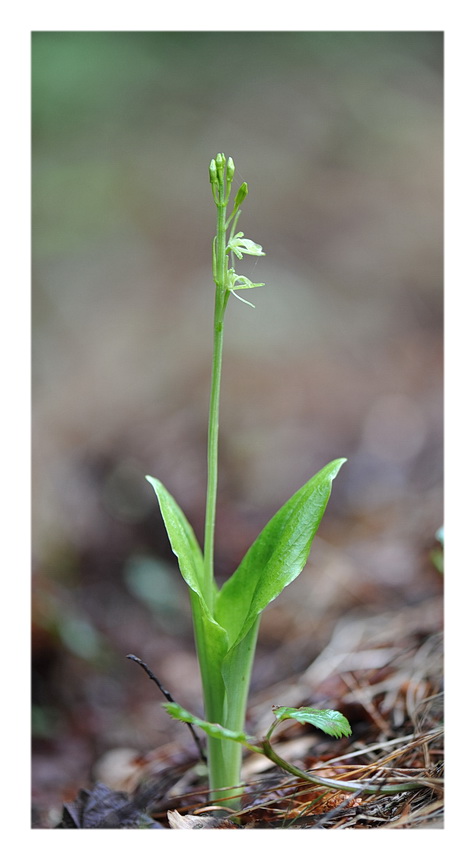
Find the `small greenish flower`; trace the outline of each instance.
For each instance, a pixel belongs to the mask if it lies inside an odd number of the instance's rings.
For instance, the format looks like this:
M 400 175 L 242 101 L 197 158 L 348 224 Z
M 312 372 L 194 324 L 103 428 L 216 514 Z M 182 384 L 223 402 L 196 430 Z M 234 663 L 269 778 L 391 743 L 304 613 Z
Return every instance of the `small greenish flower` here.
M 232 290 L 239 289 L 248 289 L 262 286 L 266 285 L 263 283 L 259 283 L 251 282 L 250 279 L 243 275 L 237 274 L 233 268 L 228 269 L 228 289 Z
M 236 255 L 237 259 L 242 259 L 244 253 L 255 256 L 265 256 L 265 252 L 263 251 L 262 246 L 249 239 L 245 238 L 243 232 L 237 232 L 229 241 L 227 248 L 227 250 Z
M 255 305 L 238 295 L 234 290 L 246 289 L 250 289 L 266 285 L 263 283 L 258 283 L 252 282 L 246 276 L 235 273 L 234 267 L 228 270 L 228 276 L 227 289 L 238 299 L 254 308 L 255 308 Z

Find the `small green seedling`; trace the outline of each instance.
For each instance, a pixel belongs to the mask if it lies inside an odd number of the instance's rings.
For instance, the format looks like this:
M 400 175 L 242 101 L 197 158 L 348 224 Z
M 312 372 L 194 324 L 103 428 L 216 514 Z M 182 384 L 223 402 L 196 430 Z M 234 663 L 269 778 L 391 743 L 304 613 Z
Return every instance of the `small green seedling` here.
M 311 773 L 300 769 L 280 757 L 271 745 L 271 736 L 280 722 L 291 718 L 303 724 L 308 723 L 336 738 L 347 737 L 352 733 L 348 721 L 340 712 L 332 710 L 318 710 L 310 708 L 273 707 L 274 720 L 266 734 L 265 738 L 259 741 L 247 735 L 244 731 L 234 732 L 216 723 L 209 723 L 191 714 L 176 703 L 162 705 L 171 716 L 186 723 L 192 728 L 196 726 L 200 728 L 211 738 L 220 739 L 224 742 L 233 742 L 241 745 L 252 752 L 262 754 L 280 768 L 295 776 L 300 780 L 330 789 L 363 795 L 388 795 L 425 788 L 424 780 L 400 783 L 386 777 L 379 779 L 372 778 L 359 782 L 349 781 L 345 779 L 333 779 L 321 776 L 315 771 Z M 226 805 L 232 807 L 236 796 L 234 790 L 230 787 Z
M 246 706 L 261 613 L 304 568 L 315 535 L 330 497 L 332 483 L 345 460 L 337 458 L 311 478 L 273 517 L 258 536 L 231 577 L 219 589 L 214 578 L 214 548 L 218 471 L 218 433 L 224 314 L 231 294 L 248 304 L 236 291 L 264 286 L 235 271 L 235 258 L 241 260 L 243 255 L 264 256 L 262 247 L 236 230 L 241 212 L 240 207 L 248 193 L 247 183 L 242 182 L 228 213 L 235 167 L 232 159 L 220 153 L 211 161 L 209 170 L 212 192 L 217 211 L 217 228 L 212 247 L 212 268 L 215 285 L 214 340 L 208 432 L 208 476 L 203 553 L 191 526 L 180 507 L 158 479 L 147 476 L 156 493 L 173 552 L 177 557 L 181 573 L 189 589 L 196 645 L 203 690 L 205 720 L 194 717 L 173 703 L 165 706 L 172 716 L 200 727 L 207 732 L 207 756 L 211 794 L 213 801 L 221 804 L 229 793 L 228 786 L 239 786 L 243 744 L 250 745 L 244 730 Z M 350 734 L 351 730 L 345 718 L 337 712 L 314 711 L 305 708 L 307 718 L 317 720 L 319 728 L 337 736 Z M 298 718 L 299 710 L 280 708 L 276 719 Z M 239 808 L 239 789 L 227 805 Z M 269 750 L 258 748 L 267 755 Z

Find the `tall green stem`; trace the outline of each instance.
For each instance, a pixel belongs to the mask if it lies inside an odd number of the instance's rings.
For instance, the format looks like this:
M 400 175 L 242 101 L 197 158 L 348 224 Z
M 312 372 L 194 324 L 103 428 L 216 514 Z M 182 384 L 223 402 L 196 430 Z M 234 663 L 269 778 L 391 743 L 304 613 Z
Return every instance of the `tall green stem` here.
M 222 364 L 224 324 L 224 315 L 229 295 L 227 287 L 228 267 L 227 248 L 227 205 L 229 197 L 231 174 L 225 177 L 223 164 L 217 160 L 217 171 L 218 183 L 212 187 L 217 210 L 216 235 L 213 244 L 213 276 L 216 286 L 214 316 L 212 368 L 209 412 L 207 457 L 208 473 L 204 544 L 205 598 L 212 613 L 216 589 L 214 575 L 214 551 L 218 474 L 218 453 L 219 411 Z M 237 785 L 240 778 L 242 749 L 232 742 L 208 737 L 208 761 L 211 798 L 217 803 L 230 793 L 223 787 Z M 204 684 L 205 711 L 208 720 L 225 722 L 226 697 L 224 686 Z M 206 658 L 207 666 L 206 673 L 215 656 L 208 654 Z M 228 803 L 235 807 L 239 807 L 239 795 Z M 244 715 L 242 708 L 238 721 L 243 721 Z
M 226 691 L 223 712 L 220 718 L 227 728 L 239 732 L 244 728 L 247 700 L 259 626 L 260 618 L 258 618 L 237 648 L 231 664 L 225 660 L 222 668 Z M 238 809 L 243 790 L 241 786 L 241 770 L 243 747 L 231 740 L 210 738 L 208 740 L 209 778 L 211 793 L 211 799 L 218 803 L 223 800 L 224 805 Z
M 214 274 L 216 285 L 214 321 L 214 335 L 208 432 L 208 476 L 204 544 L 205 588 L 205 596 L 211 610 L 213 609 L 214 595 L 214 541 L 216 512 L 218 469 L 219 404 L 222 367 L 224 313 L 228 296 L 226 288 L 227 267 L 226 260 L 226 202 L 222 201 L 217 206 L 217 229 L 214 250 Z
M 243 183 L 238 191 L 230 217 L 226 217 L 234 170 L 233 161 L 220 152 L 210 165 L 210 177 L 217 214 L 216 235 L 213 242 L 213 277 L 216 285 L 214 319 L 213 349 L 209 414 L 207 462 L 208 470 L 204 543 L 204 569 L 203 596 L 211 615 L 214 615 L 217 588 L 214 576 L 214 548 L 217 499 L 219 410 L 222 364 L 224 314 L 232 287 L 237 285 L 238 289 L 256 286 L 243 276 L 236 276 L 233 268 L 228 268 L 229 261 L 228 254 L 231 241 L 235 240 L 234 251 L 240 259 L 243 253 L 262 255 L 262 248 L 239 234 L 234 233 L 240 213 L 238 207 L 247 194 L 247 184 Z M 243 728 L 247 698 L 258 627 L 258 620 L 235 650 L 232 662 L 229 666 L 224 655 L 216 653 L 215 643 L 211 644 L 203 633 L 200 617 L 201 607 L 193 600 L 198 652 L 203 683 L 206 720 L 226 725 L 235 731 Z M 208 761 L 211 798 L 219 803 L 229 793 L 225 787 L 239 785 L 242 753 L 240 746 L 231 741 L 208 737 Z M 239 790 L 229 805 L 239 808 Z M 228 245 L 227 230 L 232 222 Z

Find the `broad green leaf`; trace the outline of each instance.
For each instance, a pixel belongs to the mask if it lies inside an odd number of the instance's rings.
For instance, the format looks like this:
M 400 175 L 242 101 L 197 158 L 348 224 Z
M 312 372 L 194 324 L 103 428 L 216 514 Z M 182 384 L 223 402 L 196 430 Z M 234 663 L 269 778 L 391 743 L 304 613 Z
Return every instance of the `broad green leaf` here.
M 349 736 L 352 732 L 351 727 L 347 719 L 340 712 L 333 710 L 318 710 L 306 707 L 296 708 L 283 706 L 271 708 L 277 720 L 282 721 L 288 719 L 294 719 L 302 724 L 308 723 L 336 738 L 345 737 Z
M 221 740 L 231 740 L 240 743 L 247 743 L 253 739 L 244 732 L 233 731 L 224 727 L 217 723 L 211 723 L 201 719 L 193 715 L 178 704 L 174 702 L 172 703 L 163 703 L 162 707 L 174 718 L 201 728 L 208 736 Z
M 224 683 L 221 672 L 221 663 L 228 649 L 228 637 L 226 632 L 214 619 L 203 592 L 204 576 L 204 567 L 203 556 L 194 532 L 183 512 L 172 496 L 158 479 L 147 476 L 147 479 L 155 490 L 172 549 L 177 558 L 181 574 L 189 587 L 197 651 L 199 660 L 207 709 L 207 714 L 221 714 L 224 700 Z M 217 589 L 213 581 L 212 588 Z
M 157 496 L 161 512 L 173 552 L 177 557 L 180 570 L 185 581 L 194 592 L 203 597 L 202 590 L 204 579 L 204 565 L 202 552 L 191 525 L 174 499 L 159 480 L 149 476 L 145 477 L 153 487 Z
M 274 516 L 265 527 L 246 554 L 238 568 L 219 592 L 216 603 L 216 620 L 228 631 L 230 644 L 235 646 L 245 636 L 266 606 L 280 594 L 282 590 L 300 574 L 307 560 L 313 539 L 324 513 L 330 495 L 332 482 L 346 459 L 338 459 L 330 463 L 308 481 Z

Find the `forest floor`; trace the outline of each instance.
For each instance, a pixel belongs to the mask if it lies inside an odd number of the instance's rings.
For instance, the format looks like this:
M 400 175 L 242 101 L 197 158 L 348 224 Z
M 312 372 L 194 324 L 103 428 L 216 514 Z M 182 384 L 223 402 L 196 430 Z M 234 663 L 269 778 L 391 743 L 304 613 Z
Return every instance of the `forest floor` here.
M 275 749 L 281 757 L 313 775 L 342 780 L 342 791 L 330 790 L 288 775 L 258 754 L 245 754 L 242 776 L 246 786 L 239 816 L 230 808 L 220 812 L 208 799 L 204 767 L 188 732 L 176 732 L 180 737 L 142 754 L 120 747 L 108 749 L 93 766 L 93 778 L 87 779 L 75 794 L 65 791 L 61 810 L 57 798 L 48 807 L 47 790 L 37 804 L 35 826 L 69 828 L 124 828 L 149 827 L 173 829 L 244 828 L 406 829 L 443 827 L 443 786 L 442 594 L 433 594 L 413 605 L 365 617 L 349 613 L 338 621 L 325 649 L 305 670 L 252 694 L 247 720 L 255 737 L 262 736 L 272 720 L 271 707 L 275 704 L 331 706 L 345 713 L 354 729 L 351 738 L 329 739 L 313 728 L 286 722 L 275 734 Z M 394 794 L 365 793 L 376 782 L 381 785 L 408 783 L 415 786 Z M 358 792 L 344 791 L 345 779 L 362 785 Z

